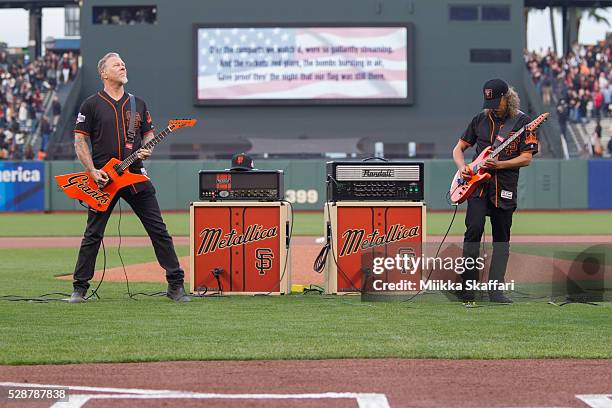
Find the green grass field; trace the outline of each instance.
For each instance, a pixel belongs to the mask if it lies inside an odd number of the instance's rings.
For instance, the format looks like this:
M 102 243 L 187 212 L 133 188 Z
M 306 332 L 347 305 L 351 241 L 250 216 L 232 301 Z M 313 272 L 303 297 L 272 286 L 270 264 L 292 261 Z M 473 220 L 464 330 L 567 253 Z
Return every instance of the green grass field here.
M 379 357 L 430 358 L 612 358 L 612 304 L 603 303 L 596 307 L 578 304 L 559 307 L 548 305 L 545 300 L 522 301 L 510 306 L 493 306 L 468 309 L 455 302 L 424 296 L 412 303 L 361 302 L 359 297 L 329 297 L 309 294 L 271 297 L 199 298 L 188 304 L 177 304 L 160 297 L 131 300 L 127 297 L 125 283 L 104 282 L 100 290 L 101 299 L 80 305 L 71 305 L 64 302 L 37 303 L 0 301 L 0 364 L 39 364 L 62 363 L 187 360 L 370 358 Z M 77 248 L 52 248 L 48 249 L 0 249 L 1 295 L 37 296 L 51 292 L 71 292 L 71 282 L 58 280 L 55 276 L 71 271 L 77 254 Z M 151 248 L 123 248 L 122 253 L 127 265 L 155 259 Z M 131 292 L 154 292 L 166 289 L 163 284 L 132 283 Z M 107 249 L 107 267 L 120 266 L 116 249 Z M 188 248 L 178 247 L 179 255 L 187 255 Z
M 538 235 L 542 234 L 561 235 L 612 235 L 612 212 L 519 212 L 514 214 L 512 233 L 516 235 Z M 30 214 L 0 214 L 0 236 L 82 236 L 85 223 L 85 212 L 76 213 Z M 323 213 L 297 213 L 295 215 L 294 235 L 323 235 Z M 429 212 L 427 220 L 427 233 L 431 235 L 440 235 L 445 233 L 453 214 L 446 212 Z M 189 235 L 189 213 L 165 213 L 164 218 L 172 235 Z M 121 235 L 130 236 L 145 235 L 145 231 L 136 216 L 124 210 L 121 223 Z M 452 235 L 461 235 L 464 231 L 464 213 L 458 212 L 451 231 Z M 107 229 L 107 235 L 117 235 L 118 211 L 116 210 L 110 220 Z
M 78 305 L 56 302 L 45 303 L 0 301 L 0 364 L 25 364 L 189 360 L 370 358 L 379 357 L 419 358 L 612 358 L 612 303 L 601 303 L 598 307 L 578 304 L 559 307 L 548 305 L 545 299 L 520 301 L 511 306 L 497 306 L 484 302 L 480 308 L 466 308 L 441 296 L 421 296 L 409 303 L 361 302 L 359 297 L 347 296 L 294 295 L 277 297 L 198 298 L 187 304 L 176 304 L 163 297 L 142 297 L 134 301 L 127 297 L 125 283 L 104 282 L 100 290 L 101 299 Z M 39 296 L 48 292 L 71 292 L 71 282 L 55 278 L 72 272 L 78 248 L 0 249 L 0 295 Z M 513 234 L 610 234 L 611 213 L 516 213 Z M 85 214 L 0 214 L 0 236 L 48 236 L 81 235 Z M 295 235 L 319 235 L 323 215 L 315 213 L 296 214 Z M 156 259 L 150 247 L 126 247 L 121 251 L 126 264 L 148 262 Z M 170 231 L 176 235 L 188 235 L 188 214 L 165 214 Z M 448 224 L 450 213 L 432 213 L 428 219 L 428 234 L 443 234 Z M 123 214 L 122 235 L 144 235 L 144 231 L 133 215 Z M 154 292 L 166 290 L 163 284 L 131 283 L 131 292 Z M 107 267 L 120 266 L 116 248 L 107 248 Z M 458 213 L 453 232 L 462 233 L 463 215 Z M 114 214 L 107 235 L 116 235 L 118 217 Z M 179 255 L 188 255 L 188 247 L 178 246 Z M 102 268 L 102 256 L 98 256 L 98 268 Z

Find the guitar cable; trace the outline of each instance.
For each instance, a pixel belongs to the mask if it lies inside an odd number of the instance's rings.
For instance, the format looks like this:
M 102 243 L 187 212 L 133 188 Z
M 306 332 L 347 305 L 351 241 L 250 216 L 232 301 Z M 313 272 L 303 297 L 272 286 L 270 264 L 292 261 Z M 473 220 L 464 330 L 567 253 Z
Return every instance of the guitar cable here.
M 329 234 L 326 230 L 326 237 L 327 241 L 325 245 L 321 250 L 314 263 L 313 267 L 316 272 L 320 272 L 324 268 L 328 254 L 331 251 L 334 262 L 338 270 L 351 286 L 354 291 L 361 293 L 363 293 L 363 290 L 357 289 L 352 281 L 346 274 L 338 264 L 335 254 L 331 237 L 334 233 L 331 230 L 330 218 L 326 224 L 331 232 Z M 452 217 L 445 234 L 440 243 L 436 252 L 435 258 L 437 258 L 441 249 L 449 234 L 457 214 L 459 205 L 450 202 L 450 191 L 446 193 L 446 198 L 449 203 L 455 207 Z M 414 294 L 401 302 L 407 302 L 412 300 L 424 291 L 421 289 Z M 337 184 L 337 181 L 330 175 L 328 175 L 328 195 L 330 186 L 329 180 Z M 331 216 L 330 207 L 330 202 L 326 201 L 328 216 L 329 218 Z M 433 265 L 429 271 L 426 280 L 427 282 L 429 280 L 433 271 Z
M 546 295 L 540 296 L 517 290 L 513 290 L 514 296 L 513 294 L 513 298 L 518 299 L 537 300 L 546 299 L 550 297 Z M 483 252 L 485 257 L 487 257 L 487 253 L 485 243 L 486 245 L 486 229 L 483 235 Z M 483 281 L 487 280 L 488 280 L 488 271 L 487 274 L 483 274 Z M 494 247 L 495 244 L 492 239 L 491 241 Z M 519 295 L 515 297 L 514 295 Z M 492 262 L 492 257 L 491 260 Z
M 134 296 L 161 296 L 165 295 L 165 292 L 147 293 L 133 293 L 131 292 L 129 280 L 121 251 L 122 241 L 121 227 L 122 217 L 122 212 L 121 199 L 118 200 L 119 208 L 119 216 L 117 229 L 119 240 L 117 251 L 122 267 L 126 282 L 127 292 L 129 298 L 133 300 L 139 300 Z M 99 299 L 98 291 L 104 281 L 107 263 L 107 259 L 104 241 L 103 237 L 101 241 L 103 250 L 103 267 L 102 276 L 97 286 L 86 299 L 87 300 L 94 296 Z
M 330 232 L 329 236 L 330 238 L 328 242 L 329 246 L 329 250 L 332 255 L 332 258 L 337 269 L 348 283 L 350 284 L 352 291 L 362 294 L 363 290 L 355 286 L 354 283 L 343 270 L 338 263 L 335 252 L 333 242 L 333 230 L 331 226 L 331 214 L 329 206 L 330 202 L 326 201 L 326 205 L 328 209 L 328 222 L 330 223 L 325 225 L 329 225 L 329 232 Z M 321 251 L 323 252 L 325 248 Z
M 104 280 L 106 270 L 107 260 L 104 239 L 102 238 L 101 242 L 103 250 L 103 269 L 102 276 L 98 284 L 95 289 L 91 292 L 89 296 L 85 297 L 86 301 L 87 300 L 94 296 L 98 299 L 101 299 L 97 292 Z
M 437 258 L 442 247 L 451 229 L 455 219 L 459 206 L 459 204 L 452 204 L 455 208 L 450 222 L 446 231 L 438 247 L 434 258 Z M 401 302 L 408 302 L 412 300 L 423 292 L 423 289 L 419 289 L 418 291 L 407 299 L 406 299 Z M 429 281 L 433 272 L 433 264 L 429 269 L 425 282 Z M 449 197 L 450 193 L 447 193 L 447 198 Z
M 132 293 L 130 289 L 130 284 L 127 272 L 121 251 L 122 241 L 121 227 L 122 215 L 122 211 L 121 200 L 119 200 L 119 207 L 118 234 L 119 240 L 117 252 L 121 263 L 126 283 L 128 297 L 132 300 L 140 300 L 136 298 L 137 296 L 154 297 L 161 297 L 166 295 L 166 291 L 161 291 L 149 293 L 143 292 Z
M 71 294 L 60 292 L 52 292 L 43 294 L 37 297 L 33 297 L 17 295 L 0 295 L 0 300 L 9 301 L 21 301 L 41 303 L 47 303 L 55 301 L 67 302 L 71 296 Z M 88 300 L 94 296 L 98 299 L 101 299 L 97 292 L 104 280 L 106 269 L 106 252 L 103 238 L 101 242 L 103 250 L 103 268 L 102 277 L 96 288 L 84 299 Z M 79 201 L 80 205 L 90 210 L 83 202 Z M 50 296 L 62 296 L 60 297 L 52 297 Z
M 228 297 L 223 294 L 223 287 L 220 280 L 220 277 L 224 270 L 222 268 L 216 267 L 211 270 L 210 272 L 217 282 L 217 291 L 207 294 L 210 289 L 204 284 L 201 285 L 195 288 L 193 292 L 188 295 L 199 298 L 209 298 L 214 297 L 221 298 Z
M 96 287 L 90 294 L 90 295 L 85 297 L 85 300 L 88 300 L 94 296 L 98 299 L 101 299 L 97 292 L 101 285 L 104 280 L 106 269 L 107 260 L 105 246 L 104 242 L 104 238 L 102 236 L 101 243 L 103 250 L 103 269 L 102 276 L 100 281 Z M 89 211 L 98 212 L 90 207 L 86 206 L 84 202 L 78 199 L 79 204 L 83 207 Z
M 326 203 L 328 218 L 325 223 L 325 233 L 326 243 L 314 261 L 313 268 L 317 273 L 321 273 L 325 266 L 329 253 L 331 252 L 334 263 L 337 269 L 348 283 L 349 283 L 353 292 L 362 293 L 362 289 L 357 288 L 352 280 L 347 275 L 339 265 L 334 251 L 333 242 L 333 231 L 331 225 L 331 218 L 330 202 L 326 199 Z M 330 181 L 337 185 L 337 182 L 333 176 L 329 175 L 328 174 L 326 182 L 327 196 L 330 197 L 330 190 L 331 186 Z
M 211 274 L 215 279 L 217 283 L 217 290 L 208 294 L 209 290 L 210 290 L 206 284 L 203 284 L 193 289 L 195 290 L 189 294 L 192 297 L 203 298 L 220 297 L 226 297 L 228 296 L 223 294 L 223 287 L 220 280 L 220 277 L 224 270 L 221 268 L 217 267 L 210 270 Z
M 131 300 L 139 300 L 134 296 L 160 296 L 165 295 L 165 292 L 157 292 L 149 294 L 141 292 L 137 293 L 132 293 L 130 289 L 130 285 L 128 276 L 123 258 L 121 252 L 122 240 L 121 227 L 122 215 L 122 211 L 121 200 L 119 200 L 119 209 L 118 232 L 119 240 L 117 252 L 121 263 L 126 283 L 127 292 L 128 296 Z
M 136 300 L 131 293 L 127 274 L 121 252 L 122 237 L 121 234 L 121 226 L 122 214 L 121 199 L 118 200 L 119 208 L 118 233 L 119 238 L 118 251 L 118 255 L 123 268 L 123 271 L 125 276 L 128 294 L 130 299 Z M 95 295 L 98 300 L 101 297 L 98 295 L 98 291 L 102 284 L 104 280 L 106 269 L 107 263 L 107 259 L 104 241 L 103 237 L 101 241 L 103 250 L 103 267 L 102 276 L 97 286 L 86 299 L 88 300 Z

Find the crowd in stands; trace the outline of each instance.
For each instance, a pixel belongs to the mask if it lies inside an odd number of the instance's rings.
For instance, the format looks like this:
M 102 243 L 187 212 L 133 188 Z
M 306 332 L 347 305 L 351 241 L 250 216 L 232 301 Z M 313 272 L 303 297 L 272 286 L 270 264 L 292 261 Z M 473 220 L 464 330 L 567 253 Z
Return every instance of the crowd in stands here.
M 525 61 L 535 85 L 542 98 L 544 104 L 556 107 L 562 135 L 566 138 L 568 123 L 586 123 L 593 120 L 597 121 L 595 131 L 592 137 L 589 154 L 595 156 L 603 156 L 604 150 L 601 140 L 602 133 L 601 118 L 612 118 L 612 43 L 607 42 L 595 45 L 583 45 L 575 44 L 571 51 L 566 55 L 559 57 L 550 48 L 545 52 L 525 52 Z M 612 142 L 606 147 L 612 155 Z
M 112 25 L 123 25 L 146 24 L 155 24 L 157 19 L 156 16 L 157 10 L 155 6 L 115 6 L 103 7 L 97 6 L 93 11 L 95 24 Z
M 71 53 L 61 55 L 49 53 L 31 62 L 27 62 L 22 58 L 13 59 L 4 51 L 0 51 L 0 160 L 19 160 L 44 159 L 50 136 L 57 125 L 61 111 L 61 105 L 58 98 L 54 95 L 47 114 L 45 114 L 44 98 L 60 84 L 68 82 L 76 76 L 78 68 L 77 56 Z M 36 153 L 31 142 L 36 133 L 40 138 L 40 143 L 36 144 Z

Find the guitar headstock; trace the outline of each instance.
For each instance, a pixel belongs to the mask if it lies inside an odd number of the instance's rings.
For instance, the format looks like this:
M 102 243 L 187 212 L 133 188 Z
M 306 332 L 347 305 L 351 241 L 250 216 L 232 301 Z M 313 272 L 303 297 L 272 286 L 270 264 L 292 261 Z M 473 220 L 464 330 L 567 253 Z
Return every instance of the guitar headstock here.
M 545 122 L 548 118 L 550 114 L 550 113 L 546 112 L 544 113 L 539 115 L 536 119 L 531 122 L 526 126 L 526 130 L 531 132 L 536 130 L 537 128 L 541 126 L 543 122 Z
M 192 127 L 197 123 L 197 119 L 173 119 L 168 121 L 168 128 L 172 131 L 184 127 Z

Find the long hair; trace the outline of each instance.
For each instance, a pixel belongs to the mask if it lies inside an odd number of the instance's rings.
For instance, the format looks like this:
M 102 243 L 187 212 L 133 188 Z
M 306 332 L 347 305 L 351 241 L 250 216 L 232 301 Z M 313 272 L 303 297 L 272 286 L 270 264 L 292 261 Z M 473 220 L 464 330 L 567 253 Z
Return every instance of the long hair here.
M 519 96 L 517 92 L 513 87 L 509 87 L 509 88 L 508 92 L 506 96 L 509 116 L 512 117 L 516 116 L 519 112 L 520 108 L 520 100 Z
M 514 117 L 519 113 L 520 109 L 520 98 L 517 92 L 514 88 L 510 86 L 506 95 L 505 96 L 507 102 L 508 114 L 509 117 Z M 486 112 L 489 113 L 493 110 L 490 109 L 485 109 Z

